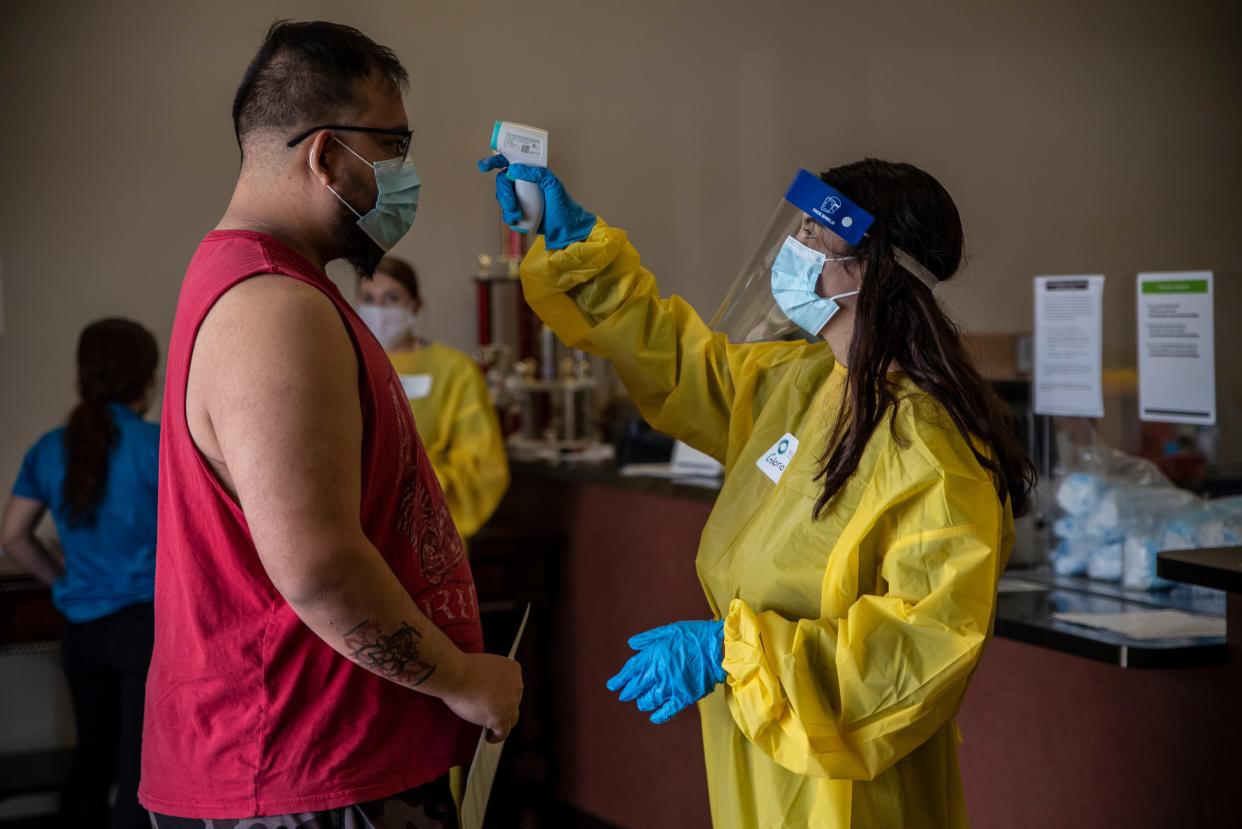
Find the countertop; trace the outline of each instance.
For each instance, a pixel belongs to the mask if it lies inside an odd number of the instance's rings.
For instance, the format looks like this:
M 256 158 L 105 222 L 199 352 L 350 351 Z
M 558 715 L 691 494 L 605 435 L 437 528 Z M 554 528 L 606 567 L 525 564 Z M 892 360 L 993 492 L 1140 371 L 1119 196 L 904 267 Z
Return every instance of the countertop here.
M 1199 597 L 1157 592 L 1126 590 L 1117 584 L 1036 571 L 1010 570 L 1002 577 L 997 604 L 995 632 L 998 636 L 1128 668 L 1176 668 L 1221 665 L 1227 662 L 1226 638 L 1222 636 L 1150 639 L 1136 639 L 1110 631 L 1086 627 L 1055 618 L 1055 613 L 1119 613 L 1158 610 L 1174 610 L 1214 617 L 1221 616 L 1218 603 Z
M 586 485 L 594 485 L 620 488 L 625 490 L 714 502 L 719 492 L 719 483 L 695 478 L 676 479 L 672 478 L 622 475 L 612 461 L 554 464 L 535 461 L 510 460 L 510 469 L 512 478 L 527 477 Z
M 1055 618 L 1054 613 L 1115 613 L 1168 609 L 1220 617 L 1218 602 L 1166 593 L 1125 590 L 1116 584 L 1033 571 L 1009 570 L 1002 580 L 998 597 L 995 630 L 997 636 L 1127 668 L 1171 668 L 1221 665 L 1227 661 L 1226 639 L 1222 636 L 1160 639 L 1135 639 L 1113 632 L 1081 626 Z M 650 494 L 697 500 L 714 501 L 719 487 L 665 478 L 621 475 L 611 462 L 555 465 L 535 462 L 515 461 L 510 464 L 514 480 L 524 478 L 609 487 Z M 1236 577 L 1242 581 L 1242 567 Z M 1161 576 L 1177 578 L 1162 571 Z M 1196 584 L 1206 583 L 1182 578 Z

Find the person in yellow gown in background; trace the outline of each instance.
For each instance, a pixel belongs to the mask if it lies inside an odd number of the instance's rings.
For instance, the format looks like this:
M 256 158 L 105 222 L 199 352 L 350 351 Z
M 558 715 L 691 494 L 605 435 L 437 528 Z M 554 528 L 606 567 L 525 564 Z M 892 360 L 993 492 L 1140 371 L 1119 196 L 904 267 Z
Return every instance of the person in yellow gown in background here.
M 385 256 L 371 278 L 360 281 L 357 293 L 359 314 L 388 353 L 408 397 L 419 434 L 438 479 L 451 514 L 463 541 L 468 541 L 492 515 L 509 486 L 509 471 L 502 431 L 483 376 L 473 359 L 459 350 L 419 337 L 416 328 L 417 314 L 424 308 L 414 267 L 397 257 Z
M 629 639 L 636 652 L 607 686 L 661 723 L 696 702 L 701 716 L 712 821 L 718 829 L 793 827 L 884 829 L 962 827 L 967 824 L 954 718 L 993 628 L 997 585 L 1013 543 L 1013 516 L 1027 509 L 1035 472 L 1014 435 L 1011 415 L 974 368 L 932 289 L 957 273 L 964 239 L 956 205 L 938 181 L 912 165 L 866 160 L 827 171 L 808 184 L 825 192 L 804 208 L 801 226 L 792 225 L 760 288 L 811 340 L 736 342 L 712 329 L 680 297 L 662 297 L 626 233 L 579 207 L 549 170 L 513 164 L 498 156 L 480 162 L 481 170 L 498 169 L 496 191 L 506 222 L 520 219 L 513 181 L 533 181 L 544 191 L 544 222 L 520 269 L 528 303 L 566 344 L 608 357 L 648 422 L 725 464 L 723 488 L 702 534 L 696 568 L 714 618 L 673 622 Z M 857 228 L 863 216 L 874 221 L 866 235 L 848 243 L 826 225 Z M 849 204 L 850 222 L 828 216 Z

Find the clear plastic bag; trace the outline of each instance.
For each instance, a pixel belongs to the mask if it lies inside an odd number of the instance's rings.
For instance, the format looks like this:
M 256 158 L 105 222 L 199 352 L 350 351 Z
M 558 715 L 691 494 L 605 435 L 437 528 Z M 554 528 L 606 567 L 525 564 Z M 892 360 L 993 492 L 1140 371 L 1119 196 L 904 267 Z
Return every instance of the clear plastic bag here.
M 1077 451 L 1068 467 L 1057 474 L 1055 496 L 1060 513 L 1051 527 L 1056 543 L 1051 556 L 1057 574 L 1084 575 L 1100 580 L 1121 581 L 1126 588 L 1144 590 L 1169 589 L 1174 584 L 1156 576 L 1156 554 L 1162 551 L 1242 544 L 1242 497 L 1207 501 L 1174 486 L 1155 465 L 1143 459 L 1104 447 Z
M 1173 587 L 1173 583 L 1156 576 L 1157 553 L 1164 550 L 1189 549 L 1197 546 L 1193 530 L 1194 516 L 1202 510 L 1204 502 L 1193 494 L 1170 485 L 1170 487 L 1130 488 L 1121 497 L 1125 505 L 1122 526 L 1125 535 L 1122 585 L 1130 589 L 1143 590 L 1166 589 Z
M 1123 517 L 1131 500 L 1145 490 L 1169 490 L 1173 486 L 1154 465 L 1144 460 L 1107 448 L 1086 448 L 1076 452 L 1065 469 L 1059 470 L 1056 477 L 1055 498 L 1059 513 L 1051 529 L 1056 542 L 1052 554 L 1052 563 L 1056 572 L 1063 575 L 1086 575 L 1099 580 L 1121 581 L 1123 577 L 1128 523 Z

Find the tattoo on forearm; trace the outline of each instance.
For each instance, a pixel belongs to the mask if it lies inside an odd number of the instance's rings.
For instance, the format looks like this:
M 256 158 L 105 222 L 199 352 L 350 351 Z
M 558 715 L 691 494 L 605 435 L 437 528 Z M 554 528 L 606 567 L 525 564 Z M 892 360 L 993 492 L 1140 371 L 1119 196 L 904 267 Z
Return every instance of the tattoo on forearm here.
M 423 635 L 406 622 L 402 622 L 399 628 L 385 635 L 381 624 L 374 620 L 366 620 L 345 634 L 344 638 L 352 659 L 360 665 L 384 677 L 410 687 L 418 687 L 435 673 L 436 667 L 422 658 L 419 647 Z

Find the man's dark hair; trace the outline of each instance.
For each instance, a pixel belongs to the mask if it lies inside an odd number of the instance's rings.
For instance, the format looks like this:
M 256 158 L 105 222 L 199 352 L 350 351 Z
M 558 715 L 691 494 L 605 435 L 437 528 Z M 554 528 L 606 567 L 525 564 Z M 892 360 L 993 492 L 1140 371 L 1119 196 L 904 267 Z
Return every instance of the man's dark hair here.
M 262 130 L 280 130 L 293 135 L 300 130 L 322 123 L 330 123 L 357 108 L 357 84 L 377 72 L 397 89 L 404 90 L 408 83 L 408 74 L 391 49 L 378 44 L 353 27 L 322 21 L 298 22 L 279 20 L 269 28 L 261 46 L 249 65 L 235 95 L 233 106 L 233 121 L 239 148 L 251 133 Z

